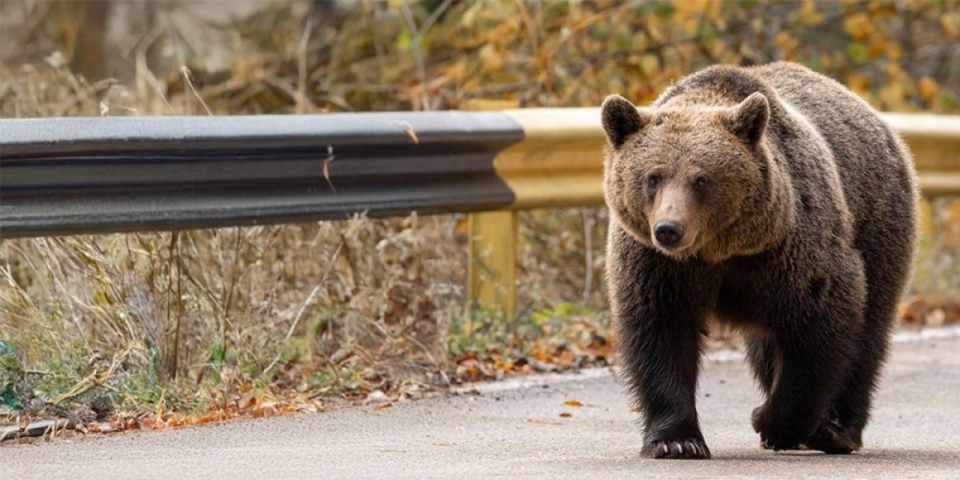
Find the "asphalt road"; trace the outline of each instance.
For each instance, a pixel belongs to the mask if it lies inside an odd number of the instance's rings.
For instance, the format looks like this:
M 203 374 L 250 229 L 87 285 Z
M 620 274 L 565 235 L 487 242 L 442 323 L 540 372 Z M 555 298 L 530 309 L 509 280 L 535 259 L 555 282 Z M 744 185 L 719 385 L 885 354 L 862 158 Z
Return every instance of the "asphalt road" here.
M 0 479 L 53 478 L 228 478 L 232 479 L 317 478 L 644 478 L 781 478 L 960 479 L 960 331 L 954 329 L 942 338 L 897 343 L 879 394 L 872 422 L 865 434 L 865 450 L 849 456 L 831 456 L 815 453 L 774 453 L 760 450 L 749 420 L 751 410 L 760 401 L 744 364 L 734 355 L 726 355 L 726 362 L 708 361 L 701 381 L 700 408 L 704 434 L 715 458 L 704 461 L 649 460 L 638 457 L 641 433 L 621 387 L 607 370 L 594 370 L 575 375 L 557 375 L 482 385 L 479 394 L 435 397 L 378 410 L 370 407 L 348 408 L 332 412 L 157 432 L 0 447 Z M 566 405 L 568 399 L 582 402 L 580 407 Z

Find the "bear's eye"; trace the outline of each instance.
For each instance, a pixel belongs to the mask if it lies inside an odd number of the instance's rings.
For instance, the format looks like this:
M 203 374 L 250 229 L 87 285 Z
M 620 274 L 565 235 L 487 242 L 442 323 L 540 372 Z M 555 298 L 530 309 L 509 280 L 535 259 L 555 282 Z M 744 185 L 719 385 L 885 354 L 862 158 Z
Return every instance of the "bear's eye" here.
M 648 177 L 647 182 L 647 184 L 649 189 L 653 190 L 657 189 L 660 183 L 660 176 L 657 174 L 652 174 Z
M 708 178 L 704 175 L 700 175 L 695 178 L 694 183 L 694 188 L 699 191 L 703 191 L 707 187 L 708 183 Z

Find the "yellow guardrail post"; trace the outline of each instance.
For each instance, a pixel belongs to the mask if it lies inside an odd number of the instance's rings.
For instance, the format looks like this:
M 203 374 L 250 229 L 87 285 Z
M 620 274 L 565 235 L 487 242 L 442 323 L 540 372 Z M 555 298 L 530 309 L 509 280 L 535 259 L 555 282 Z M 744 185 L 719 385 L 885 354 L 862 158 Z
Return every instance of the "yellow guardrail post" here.
M 917 247 L 917 257 L 914 261 L 916 265 L 913 282 L 922 289 L 926 289 L 932 286 L 934 282 L 933 268 L 935 259 L 936 241 L 936 229 L 932 196 L 921 195 L 918 206 L 918 231 L 919 235 Z
M 469 239 L 468 294 L 472 307 L 479 307 L 510 319 L 515 313 L 516 301 L 517 245 L 517 215 L 515 211 L 505 211 L 482 212 L 470 214 L 468 220 Z
M 469 247 L 468 278 L 467 286 L 470 308 L 480 308 L 496 315 L 512 318 L 516 311 L 517 258 L 517 213 L 513 210 L 470 213 L 468 216 Z M 466 102 L 461 108 L 467 110 L 496 110 L 518 107 L 517 101 L 473 99 Z

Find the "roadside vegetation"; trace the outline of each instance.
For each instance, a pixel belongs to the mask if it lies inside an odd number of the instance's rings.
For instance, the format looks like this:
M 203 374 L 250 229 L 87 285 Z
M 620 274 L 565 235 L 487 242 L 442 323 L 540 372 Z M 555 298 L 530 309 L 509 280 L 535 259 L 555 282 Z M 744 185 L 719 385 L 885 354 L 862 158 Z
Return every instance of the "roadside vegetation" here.
M 466 217 L 457 215 L 371 220 L 360 217 L 336 222 L 191 231 L 5 240 L 0 243 L 0 425 L 23 424 L 34 418 L 64 418 L 86 431 L 156 428 L 297 411 L 320 411 L 344 402 L 372 402 L 383 408 L 454 384 L 517 373 L 601 366 L 611 362 L 603 273 L 606 212 L 587 208 L 521 213 L 520 303 L 516 318 L 503 318 L 465 305 Z M 782 59 L 800 62 L 843 82 L 880 110 L 960 115 L 960 1 L 678 1 L 534 0 L 305 2 L 279 0 L 260 3 L 232 17 L 214 12 L 223 2 L 94 2 L 10 0 L 0 5 L 0 116 L 7 118 L 59 116 L 302 113 L 355 111 L 597 106 L 608 93 L 619 92 L 639 104 L 651 102 L 671 81 L 710 63 L 756 64 Z M 910 327 L 960 322 L 960 200 L 945 198 L 934 201 L 936 237 L 924 239 L 927 251 L 902 311 L 902 323 Z M 720 346 L 737 343 L 728 332 L 716 332 L 711 340 Z

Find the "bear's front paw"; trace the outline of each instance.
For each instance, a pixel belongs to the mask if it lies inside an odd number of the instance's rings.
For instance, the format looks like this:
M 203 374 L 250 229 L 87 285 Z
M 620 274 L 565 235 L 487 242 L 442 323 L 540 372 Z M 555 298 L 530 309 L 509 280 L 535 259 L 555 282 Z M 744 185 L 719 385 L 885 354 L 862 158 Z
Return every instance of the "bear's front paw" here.
M 815 433 L 803 441 L 804 446 L 812 450 L 818 450 L 828 454 L 848 454 L 859 449 L 861 445 L 859 441 L 855 439 L 853 435 L 840 426 L 836 421 L 831 419 L 825 421 L 820 425 Z
M 702 438 L 687 438 L 683 439 L 659 440 L 645 442 L 641 452 L 641 455 L 647 458 L 664 459 L 708 459 L 711 455 L 709 450 L 706 444 Z
M 774 415 L 767 406 L 757 408 L 753 411 L 752 418 L 752 424 L 755 431 L 760 434 L 761 440 L 761 448 L 774 451 L 793 450 L 800 449 L 801 436 L 796 433 L 800 430 L 781 421 L 777 421 Z

